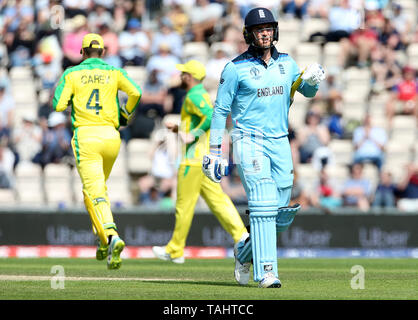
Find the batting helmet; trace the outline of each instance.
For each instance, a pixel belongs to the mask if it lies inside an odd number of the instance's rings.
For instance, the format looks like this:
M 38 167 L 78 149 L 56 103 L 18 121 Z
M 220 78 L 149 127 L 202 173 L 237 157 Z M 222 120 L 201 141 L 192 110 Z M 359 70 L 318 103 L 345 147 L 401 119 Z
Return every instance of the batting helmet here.
M 254 36 L 250 29 L 255 26 L 263 24 L 272 24 L 274 29 L 273 37 L 273 41 L 278 41 L 279 36 L 278 35 L 278 23 L 275 19 L 271 11 L 265 8 L 260 7 L 251 9 L 245 17 L 243 33 L 246 44 L 254 44 Z

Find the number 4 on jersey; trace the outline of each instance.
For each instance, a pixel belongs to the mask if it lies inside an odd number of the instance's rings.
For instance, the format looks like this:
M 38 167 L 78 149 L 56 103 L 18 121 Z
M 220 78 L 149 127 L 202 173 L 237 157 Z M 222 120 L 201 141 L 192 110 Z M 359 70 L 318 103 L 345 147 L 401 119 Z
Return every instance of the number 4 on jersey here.
M 100 110 L 102 109 L 102 106 L 100 106 L 99 97 L 99 89 L 93 89 L 93 90 L 90 96 L 86 106 L 87 109 L 93 109 L 96 111 L 96 115 L 98 115 Z M 91 103 L 93 99 L 94 96 L 95 98 L 95 105 L 93 106 L 91 106 Z

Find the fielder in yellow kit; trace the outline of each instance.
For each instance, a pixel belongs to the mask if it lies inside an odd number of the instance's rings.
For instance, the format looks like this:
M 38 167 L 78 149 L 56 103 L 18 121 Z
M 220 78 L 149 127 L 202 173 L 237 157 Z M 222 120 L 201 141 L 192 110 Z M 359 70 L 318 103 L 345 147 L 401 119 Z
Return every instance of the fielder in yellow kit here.
M 168 244 L 164 247 L 155 246 L 152 248 L 155 256 L 163 260 L 167 260 L 176 263 L 184 263 L 184 248 L 194 214 L 194 210 L 200 194 L 222 225 L 222 226 L 232 237 L 236 244 L 244 235 L 248 236 L 247 231 L 239 214 L 231 200 L 223 191 L 220 185 L 212 181 L 204 175 L 201 165 L 203 157 L 209 150 L 209 130 L 212 118 L 213 108 L 209 95 L 201 82 L 206 74 L 205 66 L 196 60 L 191 60 L 186 63 L 177 65 L 177 69 L 182 71 L 181 77 L 182 85 L 187 91 L 181 112 L 181 125 L 167 124 L 168 128 L 178 133 L 183 143 L 183 155 L 177 177 L 177 193 L 175 221 L 175 226 L 172 237 Z
M 91 219 L 94 231 L 99 239 L 96 255 L 97 260 L 104 260 L 107 256 L 107 265 L 109 269 L 118 269 L 121 265 L 120 255 L 125 246 L 124 242 L 118 235 L 116 226 L 114 222 L 107 191 L 106 183 L 119 152 L 121 140 L 118 128 L 122 125 L 126 125 L 128 119 L 138 105 L 141 95 L 141 89 L 127 75 L 125 71 L 107 64 L 101 59 L 104 49 L 104 43 L 100 35 L 89 33 L 83 39 L 81 53 L 83 57 L 83 62 L 76 66 L 67 69 L 62 76 L 55 91 L 53 102 L 54 111 L 64 111 L 71 102 L 72 108 L 71 114 L 73 131 L 72 146 L 76 160 L 76 164 L 83 186 L 84 203 Z M 118 90 L 123 91 L 129 96 L 125 107 L 119 106 Z

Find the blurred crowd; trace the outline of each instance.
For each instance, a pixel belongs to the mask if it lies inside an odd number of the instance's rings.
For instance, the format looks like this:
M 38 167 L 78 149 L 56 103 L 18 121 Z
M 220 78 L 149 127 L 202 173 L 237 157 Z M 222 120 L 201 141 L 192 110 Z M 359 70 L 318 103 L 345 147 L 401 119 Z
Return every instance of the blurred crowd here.
M 142 87 L 143 97 L 132 122 L 120 132 L 127 145 L 132 138 L 152 139 L 154 132 L 160 128 L 165 116 L 179 114 L 185 93 L 179 86 L 179 73 L 174 66 L 187 59 L 186 48 L 191 48 L 190 44 L 206 44 L 208 49 L 206 62 L 207 75 L 204 83 L 214 100 L 218 81 L 224 65 L 247 48 L 242 35 L 243 18 L 250 9 L 257 6 L 269 7 L 279 19 L 279 33 L 281 21 L 297 20 L 302 23 L 314 19 L 321 19 L 330 26 L 326 32 L 312 32 L 308 41 L 324 46 L 331 42 L 338 43 L 340 51 L 338 64 L 328 69 L 324 60 L 327 76 L 316 97 L 309 102 L 302 126 L 291 126 L 289 132 L 295 169 L 295 179 L 292 201 L 302 203 L 305 208 L 314 207 L 329 209 L 341 207 L 353 207 L 366 211 L 373 207 L 418 210 L 418 149 L 404 167 L 402 177 L 396 180 L 385 162 L 386 147 L 390 138 L 393 120 L 399 114 L 418 121 L 418 88 L 416 64 L 411 66 L 406 58 L 408 48 L 418 42 L 418 30 L 400 1 L 380 0 L 118 0 L 35 0 L 0 1 L 0 188 L 12 188 L 14 172 L 20 162 L 28 161 L 38 164 L 43 168 L 50 163 L 66 163 L 74 165 L 71 148 L 71 120 L 69 112 L 63 114 L 52 112 L 51 103 L 54 88 L 63 70 L 81 62 L 80 48 L 81 40 L 86 33 L 93 32 L 101 34 L 105 44 L 105 61 L 117 67 L 141 66 L 146 72 Z M 152 169 L 137 181 L 138 204 L 149 207 L 170 208 L 175 204 L 176 160 L 166 139 L 158 139 L 151 153 Z M 384 96 L 381 106 L 387 121 L 386 126 L 375 125 L 373 117 L 368 111 L 361 121 L 351 121 L 344 117 L 344 108 L 349 108 L 344 99 L 344 87 L 341 83 L 345 69 L 370 70 L 370 91 L 366 97 Z M 36 87 L 37 105 L 36 115 L 28 114 L 17 120 L 14 115 L 16 106 L 10 85 L 10 72 L 17 67 L 30 67 Z M 334 181 L 330 168 L 337 162 L 330 145 L 335 140 L 349 140 L 353 148 L 352 159 L 348 164 L 349 176 L 343 183 Z M 237 205 L 246 205 L 245 194 L 231 158 L 232 175 L 222 180 L 223 187 Z M 316 181 L 311 188 L 306 188 L 298 166 L 310 164 L 316 173 Z M 371 163 L 379 174 L 378 182 L 374 185 L 364 176 L 363 168 Z

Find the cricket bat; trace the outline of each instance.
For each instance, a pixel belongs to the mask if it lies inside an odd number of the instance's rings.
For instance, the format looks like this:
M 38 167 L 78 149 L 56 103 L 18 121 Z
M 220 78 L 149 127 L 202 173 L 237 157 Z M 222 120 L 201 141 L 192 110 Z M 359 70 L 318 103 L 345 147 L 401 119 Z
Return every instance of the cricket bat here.
M 300 74 L 298 78 L 296 80 L 292 85 L 291 87 L 290 98 L 290 104 L 291 106 L 294 100 L 294 95 L 296 91 L 300 85 L 302 81 L 302 76 L 306 69 L 306 67 Z

